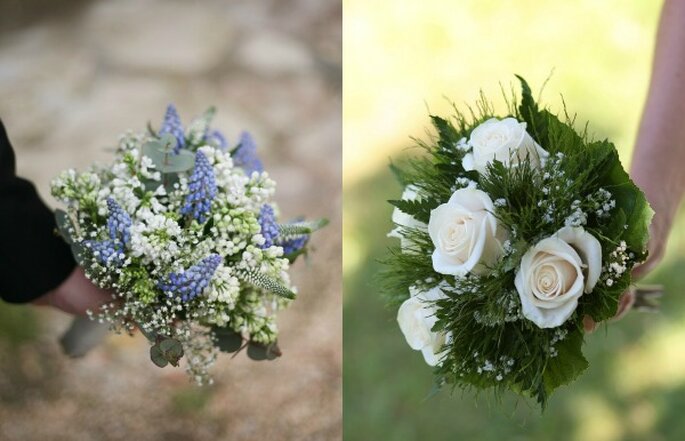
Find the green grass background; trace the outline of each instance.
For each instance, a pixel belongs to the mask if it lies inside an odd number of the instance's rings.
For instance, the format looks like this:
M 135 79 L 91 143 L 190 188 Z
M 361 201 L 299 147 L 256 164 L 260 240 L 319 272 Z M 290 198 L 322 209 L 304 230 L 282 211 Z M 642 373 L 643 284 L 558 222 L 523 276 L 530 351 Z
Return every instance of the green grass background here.
M 422 137 L 429 124 L 426 106 L 439 115 L 449 112 L 443 94 L 458 103 L 473 101 L 480 87 L 497 101 L 501 81 L 507 88 L 513 73 L 523 74 L 538 89 L 553 68 L 554 72 L 542 98 L 554 109 L 559 110 L 561 92 L 570 111 L 578 113 L 580 123 L 589 120 L 592 134 L 614 140 L 627 167 L 648 83 L 652 48 L 661 3 L 651 2 L 462 1 L 456 2 L 426 1 L 412 7 L 387 1 L 373 2 L 345 1 L 344 280 L 344 427 L 345 440 L 555 440 L 560 441 L 685 440 L 685 307 L 685 242 L 683 214 L 676 222 L 664 262 L 646 281 L 663 283 L 668 291 L 659 314 L 633 313 L 587 337 L 584 351 L 591 365 L 578 381 L 557 391 L 543 416 L 533 403 L 508 395 L 498 401 L 485 394 L 441 392 L 431 398 L 432 376 L 420 353 L 409 349 L 395 321 L 396 310 L 387 308 L 373 281 L 388 244 L 391 208 L 385 201 L 402 193 L 387 169 L 388 157 L 400 158 L 411 143 L 409 135 Z

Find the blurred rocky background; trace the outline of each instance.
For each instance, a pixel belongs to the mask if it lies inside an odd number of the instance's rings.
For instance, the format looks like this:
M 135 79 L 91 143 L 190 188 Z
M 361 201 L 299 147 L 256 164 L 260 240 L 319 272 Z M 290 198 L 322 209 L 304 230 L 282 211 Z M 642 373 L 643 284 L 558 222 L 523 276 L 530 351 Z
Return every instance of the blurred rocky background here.
M 49 180 L 65 167 L 81 168 L 94 161 L 107 162 L 119 134 L 128 129 L 143 130 L 148 121 L 158 127 L 167 103 L 175 102 L 184 122 L 214 104 L 218 110 L 215 126 L 223 129 L 233 142 L 243 128 L 252 132 L 269 173 L 279 182 L 277 200 L 285 216 L 327 217 L 333 221 L 313 242 L 316 248 L 310 262 L 297 262 L 292 274 L 302 294 L 280 318 L 282 358 L 273 362 L 252 362 L 244 355 L 221 357 L 214 370 L 216 385 L 199 389 L 188 382 L 182 369 L 158 369 L 149 362 L 144 337 L 113 336 L 83 359 L 69 360 L 62 355 L 56 341 L 71 319 L 59 312 L 25 306 L 0 305 L 0 441 L 65 440 L 333 440 L 341 438 L 341 103 L 341 4 L 336 0 L 194 1 L 168 0 L 0 0 L 0 113 L 17 152 L 19 174 L 34 181 L 46 202 L 56 205 L 49 193 Z

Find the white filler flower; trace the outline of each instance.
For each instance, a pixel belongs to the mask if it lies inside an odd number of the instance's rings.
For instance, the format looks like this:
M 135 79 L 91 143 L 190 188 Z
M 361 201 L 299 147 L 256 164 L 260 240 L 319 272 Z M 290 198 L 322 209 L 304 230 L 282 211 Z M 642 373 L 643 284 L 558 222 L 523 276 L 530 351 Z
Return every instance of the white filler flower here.
M 447 203 L 441 205 L 431 211 L 428 228 L 428 232 L 435 247 L 432 257 L 434 270 L 442 274 L 462 276 L 470 272 L 481 273 L 499 258 L 504 251 L 501 244 L 507 234 L 500 228 L 494 215 L 494 209 L 493 202 L 487 194 L 480 190 L 469 188 L 456 190 Z
M 514 118 L 507 118 L 500 120 L 496 118 L 491 118 L 478 126 L 472 131 L 469 141 L 472 151 L 464 156 L 462 164 L 466 171 L 475 170 L 483 174 L 486 170 L 486 166 L 495 159 L 508 166 L 514 166 L 528 158 L 532 167 L 541 167 L 549 154 L 533 140 L 526 130 L 526 122 L 520 122 Z
M 397 320 L 407 342 L 412 349 L 421 351 L 427 364 L 434 367 L 439 364 L 445 352 L 440 350 L 448 339 L 446 334 L 431 331 L 437 320 L 435 313 L 437 308 L 433 302 L 446 297 L 438 286 L 426 292 L 421 292 L 413 286 L 409 288 L 411 295 L 399 308 Z
M 600 277 L 602 262 L 602 253 L 599 241 L 581 227 L 564 227 L 552 236 L 544 239 L 528 250 L 523 257 L 515 279 L 515 285 L 521 300 L 523 315 L 541 328 L 551 328 L 559 326 L 569 318 L 577 307 L 578 299 L 582 294 L 591 292 Z

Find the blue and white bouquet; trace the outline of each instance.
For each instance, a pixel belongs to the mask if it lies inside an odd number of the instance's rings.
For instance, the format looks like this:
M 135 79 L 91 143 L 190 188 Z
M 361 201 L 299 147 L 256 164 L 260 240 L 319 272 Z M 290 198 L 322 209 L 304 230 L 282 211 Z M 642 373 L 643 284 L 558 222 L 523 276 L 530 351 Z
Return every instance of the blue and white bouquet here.
M 151 342 L 150 357 L 157 366 L 177 365 L 185 353 L 188 373 L 199 383 L 209 380 L 208 369 L 216 359 L 219 351 L 234 352 L 244 348 L 253 360 L 272 359 L 278 356 L 276 314 L 291 303 L 297 295 L 288 275 L 289 265 L 299 256 L 306 253 L 311 233 L 325 225 L 325 220 L 278 223 L 278 207 L 273 201 L 276 184 L 263 169 L 252 137 L 244 131 L 236 145 L 230 145 L 222 133 L 209 127 L 214 113 L 213 107 L 191 122 L 185 130 L 174 106 L 170 104 L 158 132 L 149 125 L 146 133 L 126 133 L 120 139 L 113 164 L 106 166 L 94 165 L 80 173 L 72 169 L 62 172 L 51 184 L 52 194 L 67 206 L 65 210 L 57 210 L 56 216 L 61 234 L 72 247 L 73 253 L 91 281 L 113 293 L 112 302 L 91 313 L 91 318 L 107 323 L 116 332 L 131 332 L 138 327 Z
M 459 113 L 450 120 L 432 116 L 438 134 L 428 142 L 418 141 L 425 153 L 393 168 L 404 190 L 401 200 L 390 201 L 395 207 L 391 236 L 398 237 L 401 246 L 391 249 L 382 278 L 387 296 L 399 306 L 397 320 L 410 348 L 421 351 L 427 364 L 434 367 L 438 385 L 464 388 L 508 390 L 536 399 L 543 407 L 552 391 L 576 378 L 589 365 L 581 352 L 584 338 L 583 320 L 590 318 L 599 323 L 616 315 L 620 296 L 631 287 L 631 269 L 646 257 L 648 227 L 653 213 L 643 194 L 624 171 L 614 145 L 606 140 L 593 140 L 574 129 L 574 119 L 566 116 L 563 120 L 536 103 L 526 82 L 522 79 L 522 97 L 510 100 L 507 115 L 497 115 L 484 97 L 467 115 Z

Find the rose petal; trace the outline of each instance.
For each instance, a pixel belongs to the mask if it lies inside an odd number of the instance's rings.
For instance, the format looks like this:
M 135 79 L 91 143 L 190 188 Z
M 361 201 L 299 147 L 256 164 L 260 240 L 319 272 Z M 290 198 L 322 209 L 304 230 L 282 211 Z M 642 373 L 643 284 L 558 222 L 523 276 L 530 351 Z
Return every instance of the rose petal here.
M 601 274 L 602 256 L 602 250 L 599 241 L 593 236 L 581 227 L 564 227 L 557 232 L 556 236 L 573 246 L 580 256 L 582 261 L 586 268 L 585 293 L 591 292 L 599 279 Z
M 397 319 L 400 329 L 404 335 L 407 342 L 410 347 L 415 350 L 419 350 L 430 343 L 430 329 L 425 326 L 424 319 L 423 305 L 421 299 L 417 296 L 408 299 L 403 302 L 398 311 Z

